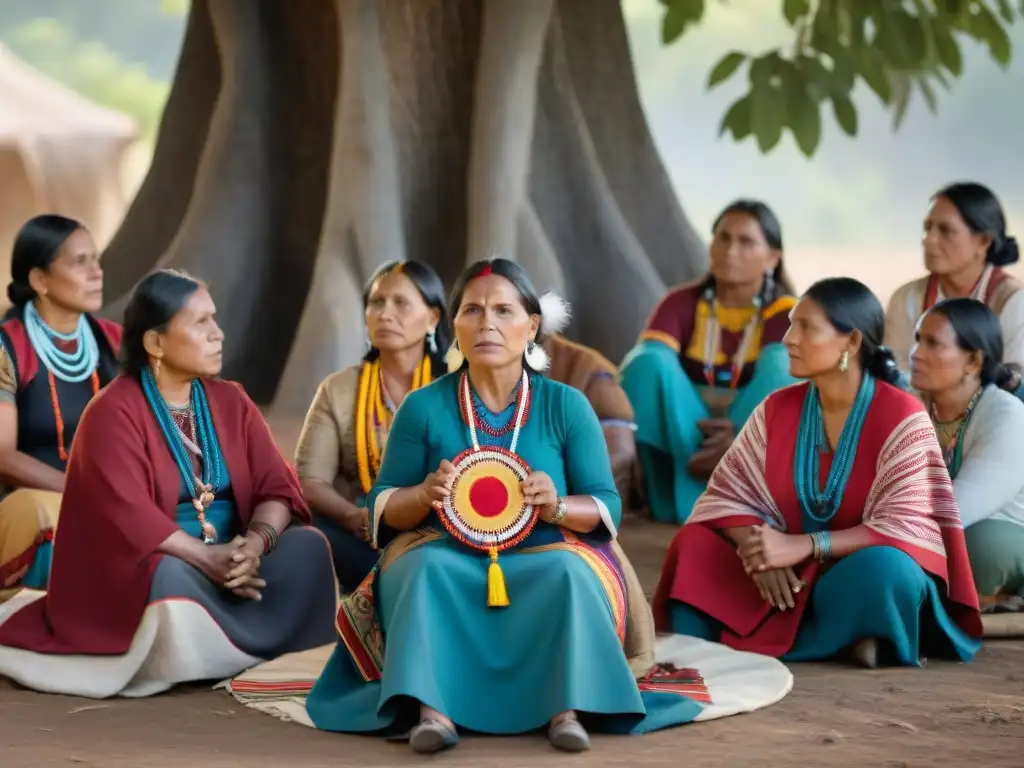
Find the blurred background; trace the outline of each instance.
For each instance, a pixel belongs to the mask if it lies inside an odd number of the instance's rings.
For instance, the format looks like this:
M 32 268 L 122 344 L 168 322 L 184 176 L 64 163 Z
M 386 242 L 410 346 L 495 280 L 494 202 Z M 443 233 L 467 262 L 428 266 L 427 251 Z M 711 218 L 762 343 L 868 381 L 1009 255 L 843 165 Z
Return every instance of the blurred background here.
M 1020 150 L 1024 127 L 1024 59 L 1018 57 L 1007 70 L 1000 69 L 980 47 L 964 41 L 965 74 L 951 93 L 941 93 L 936 115 L 919 98 L 913 102 L 898 133 L 873 94 L 862 86 L 856 97 L 861 126 L 856 140 L 844 136 L 828 114 L 821 146 L 811 161 L 799 153 L 788 133 L 776 150 L 763 157 L 751 138 L 740 144 L 717 135 L 720 118 L 745 85 L 740 77 L 709 93 L 705 87 L 709 68 L 729 49 L 760 51 L 789 38 L 775 0 L 740 0 L 710 4 L 704 23 L 686 33 L 685 44 L 661 45 L 660 26 L 663 10 L 657 0 L 624 0 L 639 84 L 647 116 L 682 205 L 700 232 L 706 236 L 716 212 L 735 196 L 755 196 L 770 202 L 782 219 L 790 271 L 799 288 L 829 274 L 848 274 L 867 282 L 884 301 L 898 284 L 921 273 L 919 234 L 928 195 L 951 180 L 972 179 L 990 186 L 1000 197 L 1011 219 L 1011 234 L 1024 235 L 1024 164 Z M 0 207 L 0 273 L 6 270 L 14 229 L 39 209 L 55 208 L 84 220 L 103 243 L 112 235 L 147 167 L 183 37 L 189 0 L 6 0 L 0 4 L 0 179 L 4 205 Z M 1024 50 L 1024 25 L 1011 28 L 1016 51 Z

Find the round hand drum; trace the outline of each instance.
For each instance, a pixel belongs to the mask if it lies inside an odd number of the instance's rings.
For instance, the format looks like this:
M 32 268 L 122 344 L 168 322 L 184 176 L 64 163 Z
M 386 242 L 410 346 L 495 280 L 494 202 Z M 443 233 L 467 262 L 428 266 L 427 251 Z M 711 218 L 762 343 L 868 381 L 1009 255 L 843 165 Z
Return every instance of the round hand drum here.
M 438 512 L 443 525 L 453 537 L 470 547 L 484 551 L 509 549 L 524 540 L 535 527 L 539 510 L 525 503 L 520 484 L 530 473 L 529 467 L 515 454 L 499 448 L 483 447 L 478 450 L 470 449 L 458 455 L 453 462 L 457 473 L 450 492 Z

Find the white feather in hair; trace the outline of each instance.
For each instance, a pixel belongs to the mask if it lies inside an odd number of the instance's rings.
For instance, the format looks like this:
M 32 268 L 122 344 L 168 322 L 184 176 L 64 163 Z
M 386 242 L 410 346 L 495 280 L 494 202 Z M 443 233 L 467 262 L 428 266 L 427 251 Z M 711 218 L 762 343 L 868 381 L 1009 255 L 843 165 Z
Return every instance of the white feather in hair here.
M 548 291 L 540 296 L 539 301 L 541 308 L 541 330 L 545 336 L 561 333 L 568 325 L 571 318 L 571 307 L 563 297 L 554 291 Z

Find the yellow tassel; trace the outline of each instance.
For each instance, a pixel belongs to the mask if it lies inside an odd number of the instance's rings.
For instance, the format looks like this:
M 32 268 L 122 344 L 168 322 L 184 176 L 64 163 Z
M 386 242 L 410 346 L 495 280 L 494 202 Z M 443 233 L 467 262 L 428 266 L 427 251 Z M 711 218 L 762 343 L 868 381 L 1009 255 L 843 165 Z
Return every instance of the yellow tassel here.
M 488 607 L 506 607 L 510 605 L 503 573 L 498 563 L 498 553 L 497 549 L 492 547 L 489 552 L 491 561 L 488 567 L 487 581 L 488 589 L 488 598 L 487 603 Z

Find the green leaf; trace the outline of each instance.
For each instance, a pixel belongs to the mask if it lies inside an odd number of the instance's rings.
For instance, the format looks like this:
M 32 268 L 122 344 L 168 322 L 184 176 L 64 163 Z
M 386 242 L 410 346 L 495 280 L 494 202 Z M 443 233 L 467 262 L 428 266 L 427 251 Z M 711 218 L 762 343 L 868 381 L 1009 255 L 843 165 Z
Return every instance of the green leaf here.
M 790 130 L 793 135 L 798 147 L 807 158 L 812 157 L 820 142 L 821 134 L 821 121 L 819 104 L 809 96 L 805 81 L 798 77 L 793 77 L 786 82 L 785 91 L 787 98 L 787 108 L 786 113 Z
M 938 110 L 937 99 L 934 90 L 928 81 L 926 76 L 921 76 L 917 78 L 917 84 L 931 113 L 936 115 Z
M 997 18 L 984 5 L 979 5 L 971 18 L 968 32 L 977 39 L 987 44 L 991 55 L 994 60 L 1005 68 L 1009 64 L 1012 53 L 1010 40 L 1005 29 Z
M 766 81 L 755 83 L 751 91 L 751 120 L 753 131 L 762 153 L 766 153 L 776 146 L 780 140 L 786 116 L 785 111 L 785 103 L 779 90 Z
M 792 62 L 796 71 L 806 82 L 807 91 L 811 98 L 817 102 L 827 97 L 835 87 L 833 83 L 833 73 L 825 67 L 820 58 L 804 55 Z
M 709 90 L 721 83 L 729 79 L 747 59 L 746 54 L 734 51 L 727 54 L 714 66 L 709 75 L 707 86 Z
M 719 130 L 720 138 L 727 130 L 731 132 L 736 141 L 740 141 L 750 135 L 752 131 L 751 108 L 751 100 L 749 94 L 733 103 L 723 118 Z
M 869 48 L 861 51 L 856 63 L 858 73 L 886 106 L 891 102 L 893 95 L 892 85 L 883 63 L 881 55 L 874 49 Z
M 784 0 L 783 5 L 783 13 L 788 23 L 792 26 L 802 17 L 807 16 L 810 12 L 810 0 Z
M 785 63 L 777 51 L 773 51 L 753 60 L 749 70 L 749 79 L 752 85 L 767 83 L 774 76 L 778 75 L 785 65 Z
M 833 94 L 832 99 L 833 111 L 837 122 L 840 127 L 848 136 L 855 137 L 858 131 L 858 113 L 851 99 L 844 95 L 840 94 Z
M 662 43 L 666 45 L 670 44 L 680 37 L 685 30 L 688 20 L 680 6 L 676 5 L 668 6 L 662 21 Z
M 901 126 L 908 110 L 912 95 L 911 82 L 910 77 L 904 74 L 895 75 L 891 80 L 892 94 L 891 106 L 893 107 L 893 129 L 896 130 Z
M 963 64 L 962 53 L 956 40 L 948 27 L 938 28 L 935 38 L 937 52 L 940 63 L 955 77 L 960 77 L 963 70 Z
M 1009 0 L 998 0 L 999 13 L 1003 20 L 1008 24 L 1012 24 L 1015 20 L 1015 16 L 1012 5 Z M 1022 13 L 1024 13 L 1024 5 L 1022 5 Z
M 662 23 L 662 38 L 663 44 L 667 45 L 678 39 L 688 27 L 700 21 L 703 16 L 705 8 L 705 0 L 671 0 L 665 3 L 667 7 Z

